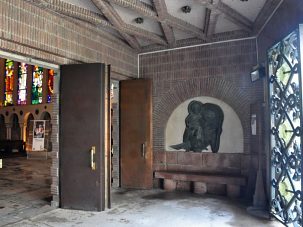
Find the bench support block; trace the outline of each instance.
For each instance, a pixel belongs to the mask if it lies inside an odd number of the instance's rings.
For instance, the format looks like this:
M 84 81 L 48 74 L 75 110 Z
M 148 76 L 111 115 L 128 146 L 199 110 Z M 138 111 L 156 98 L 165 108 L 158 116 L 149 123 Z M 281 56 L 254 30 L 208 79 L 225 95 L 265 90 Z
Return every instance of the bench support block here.
M 199 194 L 206 194 L 207 192 L 207 184 L 202 182 L 194 182 L 194 193 Z
M 240 197 L 240 186 L 238 185 L 227 185 L 227 196 L 231 198 L 236 198 Z
M 176 190 L 176 181 L 169 179 L 164 179 L 164 189 L 167 191 L 172 191 Z

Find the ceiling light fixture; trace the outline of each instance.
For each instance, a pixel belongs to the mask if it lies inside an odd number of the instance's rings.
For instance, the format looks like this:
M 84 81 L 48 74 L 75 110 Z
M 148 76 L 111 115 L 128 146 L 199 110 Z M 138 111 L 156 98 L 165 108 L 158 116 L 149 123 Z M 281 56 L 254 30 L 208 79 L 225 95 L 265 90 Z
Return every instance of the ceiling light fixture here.
M 190 13 L 191 11 L 191 7 L 187 5 L 185 7 L 184 5 L 181 9 L 183 13 Z
M 144 20 L 142 17 L 138 17 L 134 19 L 137 24 L 141 24 L 145 21 Z

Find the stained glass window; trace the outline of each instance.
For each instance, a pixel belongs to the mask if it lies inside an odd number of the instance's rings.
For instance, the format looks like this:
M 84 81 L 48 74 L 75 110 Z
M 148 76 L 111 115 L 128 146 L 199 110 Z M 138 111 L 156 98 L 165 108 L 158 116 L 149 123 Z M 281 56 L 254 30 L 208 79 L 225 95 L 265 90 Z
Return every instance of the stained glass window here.
M 27 75 L 27 71 L 28 65 L 25 63 L 21 63 L 19 64 L 18 79 L 18 105 L 22 105 L 26 104 L 26 87 Z
M 12 60 L 6 59 L 5 66 L 6 71 L 5 78 L 5 90 L 4 92 L 5 96 L 4 101 L 4 105 L 7 106 L 13 105 L 13 93 L 14 75 L 14 63 Z
M 53 94 L 53 90 L 54 74 L 54 70 L 50 69 L 48 71 L 48 88 L 47 99 L 47 103 L 50 103 L 51 101 L 51 95 Z
M 43 72 L 43 68 L 38 66 L 34 66 L 33 75 L 32 93 L 32 104 L 38 104 L 42 103 L 42 97 L 43 95 L 42 90 Z

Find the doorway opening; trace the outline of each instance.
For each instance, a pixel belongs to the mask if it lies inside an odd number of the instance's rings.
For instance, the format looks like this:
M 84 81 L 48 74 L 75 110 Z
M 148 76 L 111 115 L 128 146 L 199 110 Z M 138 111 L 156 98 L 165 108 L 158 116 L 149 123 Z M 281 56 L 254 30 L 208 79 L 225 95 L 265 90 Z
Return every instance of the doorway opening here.
M 35 119 L 44 119 L 48 121 L 52 118 L 48 112 L 42 113 L 40 116 L 33 111 L 23 114 L 24 109 L 14 113 L 8 112 L 9 114 L 0 115 L 0 159 L 2 159 L 2 167 L 0 170 L 0 209 L 1 225 L 11 224 L 25 218 L 30 218 L 33 213 L 37 214 L 45 212 L 51 209 L 51 177 L 50 173 L 51 163 L 50 155 L 46 160 L 44 157 L 34 158 L 28 158 L 26 153 L 31 151 L 33 136 L 33 122 Z M 51 124 L 46 124 L 46 131 L 51 133 Z M 46 146 L 47 152 L 51 152 L 51 146 Z M 47 145 L 52 142 L 46 140 Z
M 12 223 L 24 218 L 29 218 L 34 214 L 38 214 L 51 208 L 51 186 L 53 178 L 51 176 L 52 158 L 55 156 L 49 155 L 47 159 L 43 156 L 38 158 L 28 158 L 28 152 L 32 151 L 33 137 L 33 122 L 42 119 L 46 122 L 51 120 L 56 114 L 53 113 L 53 107 L 55 104 L 55 94 L 54 77 L 56 79 L 59 66 L 2 51 L 0 58 L 0 76 L 6 80 L 0 80 L 0 87 L 10 87 L 9 95 L 0 98 L 1 105 L 0 112 L 0 186 L 0 213 L 1 225 Z M 49 146 L 45 146 L 48 153 L 53 149 L 47 136 L 45 142 Z M 50 123 L 45 125 L 50 133 L 52 126 Z M 2 94 L 8 94 L 6 90 L 2 90 Z

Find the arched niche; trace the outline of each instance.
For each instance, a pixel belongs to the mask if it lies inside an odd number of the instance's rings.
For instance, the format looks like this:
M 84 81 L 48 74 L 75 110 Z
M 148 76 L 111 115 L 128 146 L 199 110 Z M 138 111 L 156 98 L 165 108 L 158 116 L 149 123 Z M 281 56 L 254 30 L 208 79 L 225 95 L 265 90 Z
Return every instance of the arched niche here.
M 221 100 L 211 97 L 202 96 L 189 99 L 180 104 L 171 114 L 166 125 L 165 134 L 165 151 L 176 151 L 176 149 L 171 148 L 171 145 L 179 144 L 183 142 L 183 135 L 186 127 L 185 123 L 185 119 L 188 115 L 188 105 L 191 101 L 195 100 L 200 102 L 204 104 L 207 103 L 211 103 L 219 106 L 222 110 L 224 114 L 224 117 L 222 129 L 222 133 L 220 139 L 220 145 L 218 153 L 243 153 L 244 151 L 243 130 L 241 122 L 238 116 L 234 110 L 227 104 Z M 207 147 L 208 150 L 204 150 L 201 152 L 211 152 L 210 146 Z
M 4 115 L 1 114 L 0 117 L 0 140 L 6 140 L 7 138 L 7 132 L 5 123 L 5 119 Z
M 15 114 L 12 114 L 10 118 L 11 130 L 11 140 L 21 140 L 21 128 L 20 128 L 18 115 L 14 113 Z
M 32 113 L 27 113 L 25 116 L 24 121 L 26 125 L 25 130 L 25 136 L 24 141 L 26 141 L 26 150 L 30 150 L 29 145 L 32 144 L 33 135 L 32 131 L 33 129 L 33 125 L 34 117 Z
M 47 151 L 51 151 L 52 150 L 52 146 L 51 137 L 52 131 L 51 116 L 49 112 L 46 111 L 42 113 L 40 117 L 40 120 L 45 120 L 45 138 L 44 142 L 45 144 L 45 148 Z
M 51 120 L 51 116 L 49 112 L 46 111 L 42 113 L 40 117 L 41 120 L 46 120 L 50 121 Z

